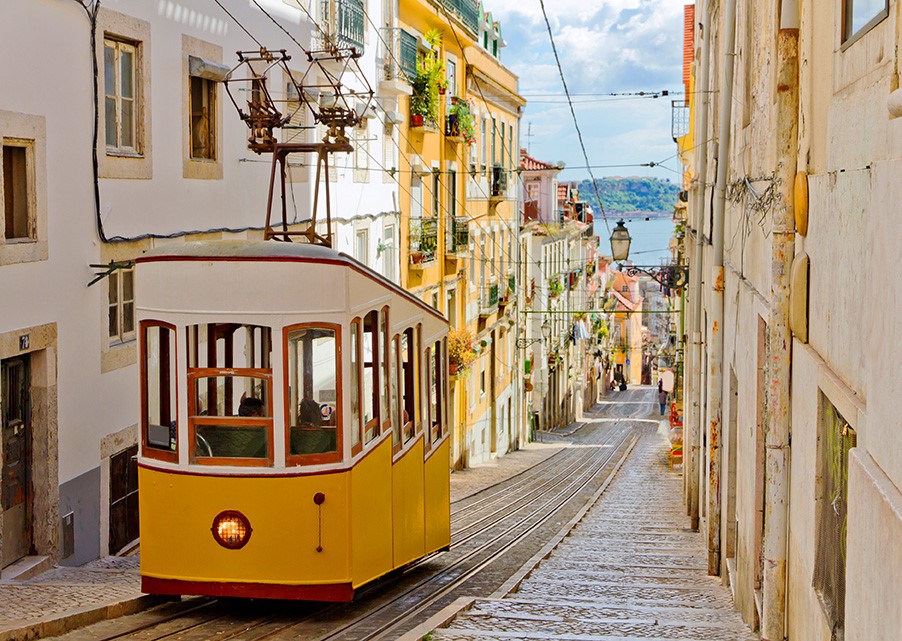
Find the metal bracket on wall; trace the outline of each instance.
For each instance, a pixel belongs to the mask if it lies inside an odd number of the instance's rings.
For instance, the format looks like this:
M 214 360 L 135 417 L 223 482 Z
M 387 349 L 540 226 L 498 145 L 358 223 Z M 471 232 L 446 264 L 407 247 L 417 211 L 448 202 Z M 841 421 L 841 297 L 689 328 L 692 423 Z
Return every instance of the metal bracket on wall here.
M 128 269 L 133 267 L 135 263 L 132 259 L 131 261 L 112 261 L 108 264 L 90 264 L 89 267 L 95 270 L 103 270 L 94 274 L 96 276 L 86 285 L 89 287 L 95 284 L 104 278 L 108 277 L 116 271 L 123 269 Z

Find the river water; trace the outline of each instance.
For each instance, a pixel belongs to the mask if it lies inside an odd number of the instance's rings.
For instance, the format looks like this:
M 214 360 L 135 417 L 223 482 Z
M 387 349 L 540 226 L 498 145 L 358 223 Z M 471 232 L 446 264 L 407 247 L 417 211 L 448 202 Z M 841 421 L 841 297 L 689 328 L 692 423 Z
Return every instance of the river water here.
M 638 217 L 640 218 L 624 218 L 625 225 L 629 231 L 632 241 L 630 247 L 629 259 L 636 265 L 658 265 L 664 262 L 669 262 L 671 257 L 669 246 L 674 230 L 674 222 L 670 217 L 652 218 Z M 603 219 L 599 216 L 595 218 L 594 227 L 595 234 L 600 238 L 600 254 L 611 255 L 610 239 L 610 232 Z M 613 230 L 619 217 L 609 216 L 608 223 L 610 230 Z

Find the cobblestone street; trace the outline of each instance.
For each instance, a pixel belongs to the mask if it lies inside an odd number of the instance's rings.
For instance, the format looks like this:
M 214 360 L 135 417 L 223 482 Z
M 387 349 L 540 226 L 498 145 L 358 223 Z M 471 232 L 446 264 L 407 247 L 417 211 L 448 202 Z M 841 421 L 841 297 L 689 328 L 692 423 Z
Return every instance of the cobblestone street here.
M 558 639 L 562 640 L 675 639 L 743 641 L 756 639 L 733 609 L 730 593 L 717 578 L 707 576 L 702 536 L 686 529 L 687 521 L 681 503 L 681 474 L 668 468 L 666 439 L 649 426 L 621 470 L 595 506 L 564 540 L 514 591 L 499 599 L 478 599 L 445 628 L 434 630 L 433 639 L 464 641 L 479 639 Z

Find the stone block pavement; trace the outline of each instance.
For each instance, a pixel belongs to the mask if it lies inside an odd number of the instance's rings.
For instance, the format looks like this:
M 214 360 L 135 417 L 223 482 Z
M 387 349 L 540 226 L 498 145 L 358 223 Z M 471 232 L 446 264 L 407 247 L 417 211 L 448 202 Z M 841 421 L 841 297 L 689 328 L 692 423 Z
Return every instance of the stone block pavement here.
M 623 641 L 634 639 L 713 641 L 753 641 L 757 639 L 733 608 L 730 590 L 706 573 L 706 553 L 701 535 L 687 530 L 688 521 L 683 509 L 681 472 L 669 470 L 666 439 L 653 428 L 641 428 L 641 437 L 629 458 L 593 508 L 560 544 L 510 592 L 488 598 L 464 599 L 434 617 L 424 629 L 437 628 L 423 636 L 436 641 L 460 641 L 516 639 L 551 641 Z
M 130 556 L 102 558 L 80 567 L 55 567 L 35 577 L 24 580 L 0 580 L 0 641 L 21 641 L 59 635 L 96 622 L 136 612 L 162 602 L 156 598 L 145 595 L 140 591 L 139 554 Z M 555 443 L 532 443 L 519 450 L 470 469 L 454 472 L 451 476 L 451 501 L 459 500 L 522 472 L 552 456 L 563 448 L 559 438 Z

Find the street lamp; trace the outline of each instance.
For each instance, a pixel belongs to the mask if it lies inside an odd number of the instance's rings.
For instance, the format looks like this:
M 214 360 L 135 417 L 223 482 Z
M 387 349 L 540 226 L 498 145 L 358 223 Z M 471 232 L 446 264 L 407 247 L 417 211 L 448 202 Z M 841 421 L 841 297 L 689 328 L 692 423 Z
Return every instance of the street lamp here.
M 622 219 L 620 220 L 612 232 L 610 239 L 613 260 L 619 263 L 619 270 L 630 276 L 635 276 L 640 272 L 650 277 L 664 287 L 676 289 L 686 286 L 688 280 L 688 267 L 684 265 L 642 266 L 632 265 L 624 267 L 622 263 L 628 260 L 631 237 Z
M 625 225 L 623 219 L 617 222 L 610 238 L 613 260 L 619 263 L 627 260 L 628 258 L 631 241 L 631 237 Z
M 550 322 L 546 319 L 542 324 L 541 329 L 542 337 L 530 339 L 522 338 L 517 338 L 517 347 L 520 349 L 524 349 L 536 342 L 542 341 L 546 341 L 550 338 L 551 330 Z

